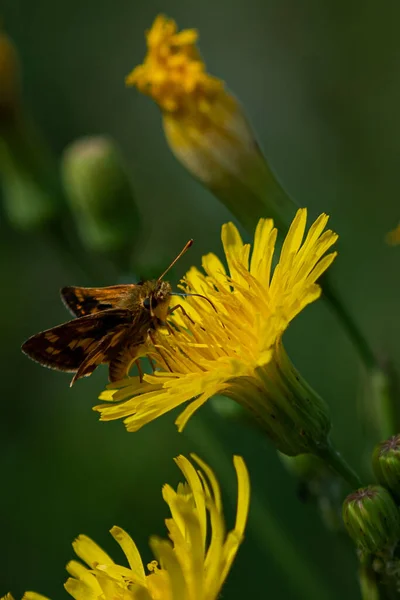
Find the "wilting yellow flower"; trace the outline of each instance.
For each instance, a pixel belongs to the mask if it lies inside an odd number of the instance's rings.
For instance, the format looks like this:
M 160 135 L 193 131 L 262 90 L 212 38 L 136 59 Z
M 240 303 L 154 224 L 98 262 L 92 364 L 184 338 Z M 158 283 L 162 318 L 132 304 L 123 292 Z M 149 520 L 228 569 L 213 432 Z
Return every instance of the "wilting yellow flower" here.
M 67 591 L 77 600 L 99 599 L 104 600 L 212 600 L 217 599 L 243 538 L 249 508 L 250 488 L 248 473 L 243 458 L 235 456 L 234 461 L 238 482 L 238 496 L 235 528 L 226 534 L 219 486 L 213 471 L 196 456 L 191 456 L 200 467 L 197 471 L 192 463 L 181 455 L 175 460 L 186 479 L 186 483 L 179 485 L 176 491 L 166 484 L 163 489 L 163 497 L 171 510 L 171 518 L 165 520 L 171 542 L 165 539 L 151 538 L 150 545 L 156 558 L 148 566 L 150 574 L 146 574 L 138 549 L 129 535 L 119 527 L 113 527 L 110 532 L 123 550 L 129 566 L 119 566 L 91 539 L 83 535 L 79 536 L 73 545 L 76 554 L 87 566 L 75 561 L 69 563 L 66 568 L 72 576 L 65 584 Z
M 237 401 L 252 412 L 280 450 L 290 455 L 312 451 L 325 443 L 330 424 L 325 404 L 295 370 L 285 352 L 280 339 L 288 325 L 301 310 L 320 296 L 321 288 L 315 282 L 334 260 L 336 253 L 324 255 L 338 237 L 330 230 L 324 231 L 328 217 L 323 213 L 310 228 L 304 240 L 307 211 L 300 208 L 293 222 L 282 248 L 277 265 L 272 269 L 277 231 L 270 219 L 261 219 L 256 229 L 253 251 L 250 259 L 250 244 L 244 244 L 236 227 L 231 222 L 222 227 L 222 239 L 229 271 L 214 254 L 205 255 L 202 264 L 205 274 L 193 267 L 184 278 L 182 287 L 189 293 L 202 294 L 209 300 L 188 295 L 181 303 L 194 321 L 179 316 L 179 309 L 173 315 L 174 332 L 169 335 L 159 333 L 157 347 L 160 370 L 145 376 L 142 384 L 136 376 L 111 385 L 99 398 L 113 402 L 95 407 L 101 414 L 102 421 L 124 418 L 127 430 L 134 431 L 161 415 L 192 399 L 176 422 L 181 431 L 195 411 L 213 395 L 222 394 Z
M 399 245 L 400 243 L 400 223 L 395 229 L 389 232 L 386 236 L 386 242 L 390 245 Z
M 161 15 L 155 19 L 152 27 L 146 34 L 148 53 L 143 63 L 135 68 L 126 79 L 127 85 L 135 86 L 143 93 L 153 98 L 162 111 L 164 130 L 172 152 L 191 174 L 214 192 L 245 224 L 252 227 L 261 214 L 265 214 L 266 207 L 277 223 L 287 226 L 295 211 L 294 205 L 276 181 L 260 151 L 253 132 L 239 102 L 226 89 L 221 80 L 208 74 L 196 45 L 198 38 L 197 31 L 193 29 L 178 31 L 176 22 Z

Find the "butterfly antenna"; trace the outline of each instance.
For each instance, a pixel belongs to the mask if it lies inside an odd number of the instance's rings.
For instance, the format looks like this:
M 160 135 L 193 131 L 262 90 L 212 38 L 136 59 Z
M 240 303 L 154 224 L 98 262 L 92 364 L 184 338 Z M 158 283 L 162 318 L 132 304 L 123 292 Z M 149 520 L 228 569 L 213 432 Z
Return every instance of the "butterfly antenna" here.
M 157 281 L 161 281 L 163 278 L 167 273 L 175 264 L 186 252 L 193 244 L 193 239 L 190 239 L 186 244 L 179 254 L 176 257 L 158 279 Z
M 172 295 L 175 296 L 185 297 L 190 296 L 194 296 L 202 298 L 206 300 L 212 307 L 215 311 L 216 312 L 218 312 L 214 304 L 210 299 L 203 295 L 194 293 L 179 293 L 173 292 Z

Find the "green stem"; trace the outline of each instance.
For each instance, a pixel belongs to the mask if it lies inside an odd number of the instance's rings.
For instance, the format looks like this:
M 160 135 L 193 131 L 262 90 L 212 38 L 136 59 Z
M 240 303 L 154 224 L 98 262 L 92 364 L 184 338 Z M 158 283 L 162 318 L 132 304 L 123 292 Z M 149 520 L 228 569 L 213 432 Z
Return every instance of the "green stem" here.
M 393 390 L 390 378 L 381 370 L 375 370 L 371 372 L 370 376 L 373 398 L 380 404 L 376 404 L 375 409 L 377 416 L 377 425 L 379 430 L 379 434 L 382 439 L 386 439 L 398 433 L 399 426 L 398 421 L 397 406 L 394 400 Z
M 326 446 L 320 448 L 317 455 L 325 461 L 327 465 L 333 469 L 337 473 L 353 488 L 359 488 L 363 485 L 358 475 L 348 464 L 338 451 L 333 446 L 329 439 Z
M 366 569 L 362 567 L 359 574 L 360 588 L 362 600 L 379 600 L 380 596 L 376 580 L 371 577 L 371 573 Z
M 359 571 L 359 579 L 361 595 L 363 600 L 380 600 L 381 595 L 380 594 L 376 577 L 376 573 L 372 570 L 371 559 L 369 556 L 361 558 L 360 566 Z
M 253 487 L 251 495 L 251 508 L 249 516 L 249 529 L 260 546 L 264 549 L 269 561 L 275 561 L 277 566 L 281 571 L 288 585 L 292 586 L 295 597 L 311 600 L 333 600 L 333 596 L 312 562 L 307 558 L 307 554 L 302 546 L 297 546 L 280 524 L 264 499 L 261 498 Z M 225 474 L 230 473 L 232 469 L 231 461 L 227 459 L 226 451 L 213 432 L 210 426 L 206 426 L 199 417 L 186 431 L 204 456 L 210 456 L 213 468 L 218 474 L 223 488 L 227 490 L 228 498 L 236 498 L 236 491 L 233 487 L 231 477 L 225 479 Z

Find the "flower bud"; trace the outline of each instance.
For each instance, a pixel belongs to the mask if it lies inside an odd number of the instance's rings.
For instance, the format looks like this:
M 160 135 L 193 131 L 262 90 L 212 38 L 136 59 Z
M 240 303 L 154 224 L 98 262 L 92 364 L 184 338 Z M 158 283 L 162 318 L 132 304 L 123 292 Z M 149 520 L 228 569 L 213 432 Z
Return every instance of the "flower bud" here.
M 382 486 L 387 487 L 398 500 L 400 500 L 400 434 L 398 434 L 385 441 L 380 443 L 375 447 L 372 458 L 373 470 L 378 481 Z
M 22 112 L 16 120 L 0 133 L 0 182 L 3 193 L 4 210 L 12 226 L 23 231 L 29 231 L 42 229 L 52 223 L 59 213 L 62 205 L 62 194 L 57 169 L 57 165 L 36 128 Z
M 15 228 L 26 231 L 42 228 L 52 222 L 60 207 L 61 192 L 58 179 L 57 166 L 39 133 L 23 109 L 20 97 L 20 72 L 17 51 L 10 38 L 0 31 L 0 176 L 5 212 L 10 222 Z
M 384 552 L 397 542 L 400 536 L 400 519 L 399 510 L 388 490 L 380 486 L 372 485 L 365 488 L 362 488 L 351 494 L 345 499 L 343 506 L 343 518 L 347 531 L 360 550 L 369 553 L 379 553 Z
M 198 35 L 195 29 L 179 31 L 174 21 L 159 14 L 147 35 L 148 52 L 143 64 L 135 68 L 126 79 L 127 85 L 136 86 L 139 91 L 153 98 L 162 111 L 164 131 L 170 148 L 176 157 L 190 173 L 217 196 L 246 227 L 253 229 L 261 215 L 272 217 L 282 231 L 287 230 L 297 208 L 278 183 L 262 153 L 243 109 L 238 101 L 225 87 L 223 81 L 208 74 L 196 46 Z
M 91 250 L 104 253 L 116 259 L 130 254 L 140 227 L 140 221 L 130 181 L 118 148 L 112 140 L 103 136 L 82 138 L 72 143 L 65 151 L 62 160 L 62 174 L 66 196 L 76 219 L 82 242 Z

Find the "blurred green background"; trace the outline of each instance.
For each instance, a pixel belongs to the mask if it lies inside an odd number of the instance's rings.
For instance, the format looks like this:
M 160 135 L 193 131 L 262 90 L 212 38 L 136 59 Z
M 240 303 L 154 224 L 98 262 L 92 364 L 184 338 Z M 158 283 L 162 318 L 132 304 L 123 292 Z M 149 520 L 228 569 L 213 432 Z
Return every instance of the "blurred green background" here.
M 24 101 L 57 157 L 66 145 L 81 135 L 106 133 L 115 139 L 125 155 L 143 222 L 136 250 L 137 275 L 160 272 L 189 238 L 195 238 L 195 245 L 172 272 L 174 282 L 207 251 L 220 252 L 220 224 L 231 218 L 227 210 L 188 175 L 172 156 L 163 137 L 158 109 L 149 99 L 124 86 L 124 77 L 145 55 L 144 33 L 159 11 L 176 19 L 180 27 L 197 27 L 201 35 L 200 47 L 210 72 L 224 79 L 245 106 L 267 156 L 282 185 L 314 217 L 324 210 L 331 215 L 331 225 L 340 234 L 339 255 L 332 272 L 346 303 L 381 357 L 400 360 L 399 278 L 400 250 L 384 244 L 385 233 L 396 225 L 399 217 L 400 85 L 399 4 L 386 0 L 380 3 L 307 0 L 223 0 L 194 3 L 121 0 L 1 0 L 0 10 L 5 28 L 17 44 L 22 61 Z M 223 487 L 228 523 L 232 522 L 235 501 L 232 454 L 243 454 L 249 467 L 257 510 L 222 595 L 234 599 L 246 595 L 295 600 L 306 596 L 280 567 L 279 550 L 268 538 L 267 511 L 284 538 L 289 537 L 326 587 L 326 598 L 357 598 L 356 559 L 351 544 L 325 530 L 314 504 L 299 501 L 296 481 L 285 471 L 273 448 L 258 432 L 223 420 L 208 405 L 195 415 L 183 434 L 177 434 L 171 413 L 133 434 L 126 433 L 121 422 L 101 423 L 91 409 L 106 381 L 105 367 L 70 390 L 70 376 L 44 369 L 23 356 L 19 347 L 26 337 L 69 318 L 57 292 L 64 285 L 116 284 L 108 265 L 97 264 L 101 282 L 83 273 L 79 264 L 65 264 L 46 237 L 14 231 L 3 212 L 0 217 L 1 292 L 0 297 L 0 358 L 2 381 L 0 530 L 2 534 L 0 566 L 0 590 L 20 597 L 27 588 L 53 598 L 68 596 L 61 586 L 66 577 L 64 566 L 72 557 L 71 541 L 80 533 L 88 534 L 119 560 L 119 550 L 107 532 L 115 523 L 128 530 L 138 543 L 145 561 L 151 558 L 146 541 L 151 534 L 163 535 L 167 510 L 160 493 L 163 482 L 174 484 L 181 478 L 171 459 L 179 453 L 198 452 L 216 471 Z M 291 327 L 284 340 L 292 360 L 331 406 L 334 441 L 349 461 L 359 468 L 365 465 L 369 443 L 360 415 L 365 409 L 361 400 L 365 385 L 361 366 L 352 346 L 322 300 L 306 310 Z

